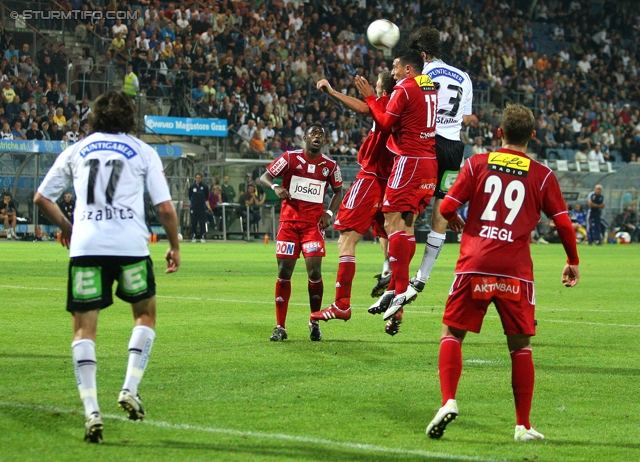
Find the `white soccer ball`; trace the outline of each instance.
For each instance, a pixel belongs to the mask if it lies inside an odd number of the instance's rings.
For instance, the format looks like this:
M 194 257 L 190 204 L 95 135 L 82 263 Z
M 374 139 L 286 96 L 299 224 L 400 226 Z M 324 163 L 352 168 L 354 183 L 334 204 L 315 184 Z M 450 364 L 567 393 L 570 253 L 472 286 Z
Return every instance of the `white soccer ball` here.
M 372 46 L 381 50 L 392 49 L 398 43 L 400 36 L 400 32 L 397 25 L 390 21 L 382 19 L 374 21 L 370 24 L 367 30 L 367 37 Z
M 181 241 L 183 240 L 183 235 L 180 233 L 178 233 L 178 240 Z
M 629 244 L 631 241 L 631 235 L 627 232 L 617 232 L 615 236 L 617 242 L 623 244 Z

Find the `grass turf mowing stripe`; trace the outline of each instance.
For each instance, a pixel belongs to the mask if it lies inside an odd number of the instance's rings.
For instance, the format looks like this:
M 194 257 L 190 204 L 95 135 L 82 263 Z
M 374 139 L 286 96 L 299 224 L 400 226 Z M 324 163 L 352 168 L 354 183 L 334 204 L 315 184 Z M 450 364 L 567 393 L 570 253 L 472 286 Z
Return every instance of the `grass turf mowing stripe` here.
M 452 460 L 482 462 L 497 462 L 497 459 L 492 459 L 418 450 L 386 447 L 368 444 L 349 442 L 343 442 L 311 437 L 291 435 L 280 433 L 269 433 L 213 427 L 205 427 L 187 424 L 177 424 L 146 419 L 137 423 L 137 425 L 143 424 L 155 427 L 211 433 L 215 433 L 248 438 L 255 438 L 288 441 L 320 445 L 321 446 L 338 447 L 372 452 Z M 84 414 L 82 412 L 73 410 L 49 406 L 21 404 L 21 403 L 0 402 L 0 407 L 28 409 L 54 413 L 78 415 Z M 119 415 L 107 414 L 102 414 L 103 419 L 123 421 L 129 421 L 127 417 Z
M 191 300 L 214 301 L 214 302 L 231 303 L 274 304 L 270 301 L 238 300 L 201 297 L 162 296 L 158 295 L 156 297 L 160 299 Z M 544 319 L 543 322 L 572 324 L 581 325 L 586 325 L 610 327 L 640 328 L 639 324 L 625 324 L 603 323 L 567 320 L 558 320 Z M 20 286 L 4 285 L 0 285 L 1 288 L 24 290 L 62 291 L 66 291 L 66 289 Z M 405 311 L 406 314 L 413 314 L 442 315 L 441 311 Z M 290 303 L 290 306 L 308 306 L 308 303 Z M 570 309 L 558 310 L 555 308 L 546 308 L 550 310 L 565 311 L 571 311 Z M 425 304 L 424 308 L 444 308 L 439 306 L 426 306 Z M 484 318 L 498 318 L 498 316 L 488 315 Z M 611 311 L 614 312 L 626 313 L 632 311 Z M 611 312 L 604 310 L 591 310 L 599 312 Z M 578 310 L 581 312 L 590 311 L 588 310 Z

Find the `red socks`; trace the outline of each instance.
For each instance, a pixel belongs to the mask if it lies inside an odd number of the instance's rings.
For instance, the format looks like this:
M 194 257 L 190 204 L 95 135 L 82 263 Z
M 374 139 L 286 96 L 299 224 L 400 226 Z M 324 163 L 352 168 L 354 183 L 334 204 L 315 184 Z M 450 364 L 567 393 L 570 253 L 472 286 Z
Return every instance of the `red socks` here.
M 530 429 L 531 425 L 529 420 L 533 393 L 535 376 L 532 358 L 532 349 L 525 348 L 511 352 L 512 364 L 512 385 L 515 403 L 517 420 L 516 424 L 525 426 L 525 428 Z
M 416 250 L 416 240 L 414 235 L 407 237 L 408 247 L 408 264 L 409 266 L 411 262 Z
M 388 251 L 389 259 L 392 270 L 392 277 L 394 281 L 394 288 L 396 295 L 406 292 L 409 282 L 409 264 L 410 260 L 409 255 L 411 245 L 410 244 L 406 232 L 399 231 L 390 235 L 388 240 L 389 244 Z M 413 242 L 413 248 L 415 253 L 415 239 Z
M 320 311 L 322 306 L 323 288 L 323 283 L 322 279 L 315 281 L 308 279 L 308 289 L 310 305 L 310 309 L 312 313 L 315 312 Z
M 336 285 L 335 306 L 342 310 L 346 310 L 350 308 L 350 303 L 352 284 L 355 275 L 356 263 L 355 256 L 344 255 L 346 256 L 340 256 L 339 261 L 339 266 L 336 281 Z
M 291 284 L 290 280 L 287 280 L 278 278 L 276 284 L 275 296 L 276 306 L 276 313 L 277 325 L 278 325 L 284 328 L 288 309 L 288 305 L 291 293 Z
M 462 357 L 461 342 L 455 337 L 446 336 L 441 339 L 439 357 L 439 373 L 443 407 L 449 399 L 455 399 L 458 385 L 462 370 Z

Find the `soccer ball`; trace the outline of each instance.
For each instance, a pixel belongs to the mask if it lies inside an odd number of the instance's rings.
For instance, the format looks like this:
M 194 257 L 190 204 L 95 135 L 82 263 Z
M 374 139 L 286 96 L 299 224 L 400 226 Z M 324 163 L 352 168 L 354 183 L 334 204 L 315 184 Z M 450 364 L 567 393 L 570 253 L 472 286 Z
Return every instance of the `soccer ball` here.
M 178 233 L 178 240 L 181 241 L 183 240 L 183 235 L 180 233 Z
M 631 241 L 631 237 L 629 233 L 627 232 L 617 232 L 615 236 L 617 243 L 624 244 L 629 244 Z
M 398 43 L 400 36 L 400 32 L 397 25 L 390 21 L 382 19 L 374 21 L 370 24 L 367 30 L 367 37 L 370 43 L 376 48 L 382 50 L 392 49 Z

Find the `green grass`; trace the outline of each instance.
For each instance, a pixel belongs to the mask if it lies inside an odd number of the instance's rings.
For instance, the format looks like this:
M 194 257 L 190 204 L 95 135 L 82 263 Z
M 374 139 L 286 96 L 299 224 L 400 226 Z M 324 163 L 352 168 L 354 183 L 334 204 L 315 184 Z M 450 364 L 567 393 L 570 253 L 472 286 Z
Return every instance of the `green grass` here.
M 275 324 L 273 298 L 276 269 L 273 244 L 184 244 L 183 264 L 177 275 L 162 274 L 164 244 L 152 245 L 159 294 L 157 338 L 141 389 L 148 421 L 127 422 L 115 404 L 123 378 L 132 319 L 128 306 L 120 301 L 101 313 L 97 343 L 99 397 L 105 420 L 104 445 L 83 444 L 84 420 L 71 365 L 71 321 L 65 310 L 67 252 L 56 244 L 0 242 L 2 258 L 0 294 L 0 460 L 126 460 L 327 461 L 487 460 L 618 461 L 640 460 L 640 404 L 638 398 L 638 334 L 640 327 L 637 292 L 640 263 L 640 246 L 580 246 L 582 278 L 577 288 L 567 289 L 559 283 L 565 255 L 560 245 L 536 246 L 532 249 L 536 271 L 538 334 L 533 340 L 537 379 L 531 421 L 548 439 L 526 444 L 513 444 L 515 418 L 510 383 L 510 360 L 496 311 L 490 309 L 481 335 L 469 335 L 463 348 L 464 368 L 457 399 L 462 413 L 439 442 L 425 437 L 424 430 L 440 403 L 437 358 L 443 308 L 452 279 L 458 246 L 446 245 L 425 291 L 407 310 L 400 334 L 392 338 L 384 334 L 382 318 L 368 315 L 369 294 L 381 263 L 377 245 L 360 243 L 353 301 L 354 315 L 348 323 L 333 321 L 322 325 L 324 340 L 314 344 L 308 339 L 306 277 L 301 261 L 295 274 L 288 322 L 289 340 L 280 344 L 267 341 Z M 329 244 L 324 266 L 325 302 L 331 302 L 338 258 L 336 244 Z M 424 247 L 420 244 L 413 270 Z

